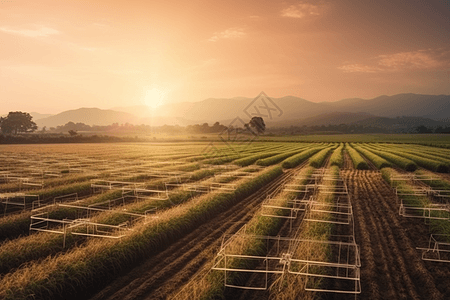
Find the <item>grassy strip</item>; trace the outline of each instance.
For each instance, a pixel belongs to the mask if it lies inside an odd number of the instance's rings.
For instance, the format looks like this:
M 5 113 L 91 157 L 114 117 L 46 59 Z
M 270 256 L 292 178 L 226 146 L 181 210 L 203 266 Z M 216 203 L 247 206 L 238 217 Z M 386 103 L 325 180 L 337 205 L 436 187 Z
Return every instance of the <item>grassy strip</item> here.
M 46 188 L 59 187 L 57 186 L 72 184 L 86 181 L 95 178 L 95 176 L 85 175 L 69 175 L 62 178 L 46 179 L 44 181 Z M 19 191 L 21 187 L 19 183 L 8 183 L 0 185 L 0 192 L 14 192 Z
M 270 299 L 278 300 L 293 299 L 316 299 L 315 293 L 307 292 L 304 290 L 305 282 L 305 276 L 289 275 L 284 278 L 281 290 L 275 289 L 271 290 Z M 303 222 L 300 230 L 300 234 L 299 238 L 320 241 L 325 241 L 329 240 L 335 227 L 332 223 L 320 222 Z M 296 249 L 294 249 L 293 257 L 308 257 L 309 259 L 321 261 L 329 261 L 332 254 L 329 246 L 325 244 L 318 244 L 300 243 Z M 333 204 L 335 195 L 327 193 L 319 193 L 316 198 L 316 202 L 324 204 Z M 324 220 L 330 220 L 330 213 L 326 212 L 314 212 L 313 218 Z M 333 166 L 326 172 L 331 175 L 339 175 L 339 167 Z M 318 287 L 323 284 L 322 279 L 314 279 L 314 286 Z M 331 187 L 337 184 L 333 181 L 327 181 L 327 185 Z M 291 269 L 299 271 L 300 265 L 294 265 Z M 323 270 L 319 269 L 315 271 L 323 273 Z M 318 267 L 310 266 L 311 270 Z M 311 277 L 309 280 L 313 280 Z
M 302 146 L 294 151 L 291 151 L 283 153 L 273 156 L 264 159 L 260 159 L 256 161 L 256 164 L 262 166 L 268 166 L 276 164 L 286 159 L 303 151 L 306 146 Z
M 182 292 L 173 297 L 169 297 L 169 299 L 219 299 L 228 298 L 225 296 L 224 277 L 224 273 L 219 271 L 212 271 L 206 276 L 190 283 Z M 247 224 L 247 231 L 255 235 L 264 236 L 275 236 L 279 231 L 283 223 L 281 218 L 261 216 L 257 212 Z M 236 254 L 247 255 L 263 255 L 268 250 L 264 242 L 251 236 L 239 239 L 239 247 Z M 296 197 L 298 193 L 292 192 L 282 192 L 277 198 L 277 202 L 271 204 L 282 207 L 288 207 L 288 200 Z M 303 179 L 298 179 L 291 183 L 301 185 L 306 184 L 314 169 L 310 166 L 301 170 L 298 175 L 306 177 Z M 242 284 L 247 278 L 247 276 L 239 276 L 235 273 L 232 275 L 228 274 L 227 279 L 229 284 Z M 244 265 L 239 261 L 227 261 L 228 267 L 245 268 L 251 268 L 256 266 Z M 286 214 L 286 210 L 271 208 L 265 211 L 266 213 L 281 216 Z
M 427 181 L 429 180 L 423 181 L 423 182 L 435 189 L 438 190 L 449 190 L 450 192 L 450 182 L 449 182 L 438 175 L 429 171 L 423 170 L 417 170 L 414 172 L 418 175 L 424 175 L 429 176 L 434 178 L 438 177 L 438 179 L 434 179 L 431 181 Z
M 356 145 L 352 145 L 354 149 L 364 156 L 369 160 L 380 170 L 383 168 L 388 167 L 392 167 L 392 164 L 383 158 L 375 154 L 368 150 Z
M 404 191 L 412 190 L 414 187 L 413 185 L 405 181 L 397 181 L 395 182 L 391 180 L 392 177 L 400 175 L 398 172 L 391 168 L 385 168 L 381 170 L 383 179 L 389 183 L 393 187 L 401 188 Z M 431 202 L 429 198 L 425 196 L 421 196 L 410 194 L 412 195 L 402 196 L 402 201 L 409 206 L 416 207 L 420 208 L 421 207 L 425 208 L 430 206 Z M 450 235 L 450 223 L 446 220 L 429 219 L 430 230 L 432 234 L 439 234 Z M 449 183 L 443 180 L 433 180 L 434 184 L 437 188 L 449 187 Z M 439 212 L 435 211 L 430 213 L 432 217 L 448 217 L 448 212 L 443 215 L 443 212 Z M 419 211 L 417 211 L 418 217 L 423 214 Z M 424 174 L 423 172 L 419 172 L 419 174 Z M 430 184 L 428 181 L 425 183 Z M 450 242 L 450 239 L 447 241 Z
M 0 219 L 0 240 L 10 239 L 14 239 L 21 235 L 28 234 L 29 232 L 30 223 L 31 211 L 26 211 L 19 214 L 13 215 L 8 216 Z M 78 203 L 86 205 L 105 201 L 117 198 L 121 196 L 121 191 L 110 191 L 103 194 L 94 196 L 83 200 Z M 55 212 L 55 217 L 59 217 L 58 212 Z M 61 214 L 67 213 L 62 210 L 61 209 L 60 215 Z
M 91 194 L 91 182 L 83 182 L 81 183 L 75 183 L 56 187 L 52 188 L 48 188 L 36 191 L 30 192 L 30 194 L 39 195 L 39 199 L 45 202 L 55 197 L 75 193 L 77 193 L 79 197 L 89 195 Z
M 27 234 L 29 230 L 30 222 L 31 211 L 25 211 L 19 214 L 10 215 L 2 218 L 0 218 L 0 240 L 13 239 L 21 235 Z
M 363 148 L 368 150 L 373 153 L 383 158 L 397 166 L 407 171 L 415 171 L 417 168 L 417 164 L 413 161 L 404 157 L 390 153 L 386 151 L 378 149 L 372 146 L 370 147 L 364 146 Z
M 282 174 L 282 168 L 277 166 L 266 171 L 260 175 L 241 184 L 234 193 L 224 194 L 205 195 L 198 201 L 186 203 L 161 214 L 159 219 L 149 223 L 136 226 L 134 232 L 120 241 L 110 240 L 89 240 L 85 247 L 76 248 L 63 255 L 47 259 L 39 263 L 33 263 L 14 272 L 4 276 L 0 282 L 0 297 L 7 299 L 27 299 L 31 298 L 52 299 L 82 298 L 86 296 L 83 292 L 103 285 L 114 278 L 120 271 L 126 269 L 153 254 L 166 247 L 181 236 L 190 232 L 219 213 L 224 211 L 239 202 Z
M 295 155 L 288 158 L 283 161 L 282 166 L 284 168 L 293 168 L 299 165 L 313 155 L 320 151 L 324 147 L 313 147 L 315 148 L 310 148 L 303 151 Z
M 52 233 L 42 232 L 8 241 L 3 242 L 0 246 L 0 274 L 5 274 L 27 262 L 45 257 L 49 255 L 54 255 L 62 252 L 76 245 L 77 242 L 84 240 L 82 237 L 68 234 L 65 241 L 66 245 L 65 250 L 63 247 L 63 242 L 64 236 L 60 234 L 57 235 Z
M 219 152 L 217 156 L 204 160 L 203 163 L 216 165 L 228 163 L 237 160 L 243 159 L 257 154 L 261 154 L 261 152 L 265 152 L 268 150 L 267 147 L 262 147 L 262 146 L 254 148 L 247 149 L 243 146 L 241 147 L 237 147 L 233 149 L 226 149 L 218 150 Z M 269 147 L 270 149 L 274 147 Z
M 332 147 L 328 148 L 321 150 L 310 158 L 309 161 L 309 165 L 313 167 L 318 168 L 322 166 L 326 158 L 328 157 L 329 153 L 335 149 L 335 147 Z
M 234 164 L 241 166 L 247 166 L 255 163 L 257 160 L 262 159 L 280 154 L 280 152 L 278 151 L 276 152 L 262 153 L 246 157 L 233 161 L 233 165 Z
M 342 167 L 344 162 L 343 151 L 344 147 L 344 143 L 341 143 L 339 147 L 335 150 L 334 151 L 330 158 L 330 166 L 337 166 L 340 168 Z
M 436 156 L 431 156 L 425 157 L 425 154 L 421 154 L 419 155 L 415 154 L 410 151 L 406 150 L 400 151 L 393 147 L 383 146 L 382 148 L 394 154 L 404 157 L 413 161 L 418 165 L 422 167 L 436 172 L 445 173 L 449 172 L 449 166 L 447 162 L 440 160 L 436 160 Z
M 408 149 L 409 148 L 411 148 L 415 150 L 420 153 L 426 153 L 434 156 L 435 157 L 443 158 L 449 160 L 450 160 L 450 154 L 449 152 L 445 152 L 445 149 L 441 148 L 427 146 L 419 145 L 401 145 L 400 147 Z
M 450 166 L 450 158 L 446 157 L 442 157 L 439 152 L 437 152 L 423 151 L 419 149 L 413 148 L 409 145 L 408 146 L 410 147 L 400 147 L 402 151 L 406 152 L 429 159 L 438 161 L 445 164 L 446 166 Z M 398 149 L 398 148 L 399 147 L 395 148 Z
M 4 243 L 0 246 L 0 273 L 7 273 L 10 269 L 19 267 L 23 263 L 67 250 L 84 240 L 84 238 L 68 233 L 66 237 L 66 246 L 63 250 L 63 235 L 53 234 L 44 232 L 40 232 L 35 234 L 8 241 Z M 199 194 L 194 192 L 180 190 L 170 194 L 170 201 L 164 201 L 152 200 L 129 204 L 120 207 L 121 211 L 125 210 L 130 213 L 143 213 L 148 210 L 153 208 L 164 209 L 183 203 Z M 91 218 L 91 221 L 102 224 L 117 225 L 131 220 L 135 217 L 113 210 L 108 210 L 97 215 Z M 78 217 L 77 209 L 61 207 L 50 213 L 49 217 L 55 219 L 63 219 L 65 218 L 74 219 Z M 121 196 L 121 191 L 110 191 L 109 193 L 80 201 L 80 204 L 88 205 L 118 198 Z M 198 176 L 200 180 L 203 177 Z M 202 172 L 208 174 L 208 172 Z
M 365 170 L 369 169 L 369 167 L 367 163 L 361 155 L 354 149 L 348 144 L 346 145 L 346 149 L 351 158 L 355 168 L 359 170 Z

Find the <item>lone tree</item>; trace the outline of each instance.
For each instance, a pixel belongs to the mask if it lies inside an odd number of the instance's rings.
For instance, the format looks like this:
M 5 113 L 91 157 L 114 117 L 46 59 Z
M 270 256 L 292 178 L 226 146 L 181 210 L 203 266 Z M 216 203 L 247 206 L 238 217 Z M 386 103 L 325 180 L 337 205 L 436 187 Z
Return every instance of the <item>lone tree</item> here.
M 32 121 L 32 116 L 28 113 L 17 111 L 15 112 L 10 112 L 6 118 L 1 118 L 0 123 L 0 127 L 2 132 L 6 134 L 16 134 L 22 132 L 32 132 L 37 130 L 37 126 L 35 122 Z
M 77 134 L 77 131 L 75 130 L 69 130 L 68 132 L 71 137 L 74 136 L 78 135 Z
M 253 117 L 248 124 L 248 126 L 252 129 L 256 130 L 257 133 L 260 134 L 264 133 L 266 126 L 262 117 Z M 247 128 L 247 123 L 246 126 Z

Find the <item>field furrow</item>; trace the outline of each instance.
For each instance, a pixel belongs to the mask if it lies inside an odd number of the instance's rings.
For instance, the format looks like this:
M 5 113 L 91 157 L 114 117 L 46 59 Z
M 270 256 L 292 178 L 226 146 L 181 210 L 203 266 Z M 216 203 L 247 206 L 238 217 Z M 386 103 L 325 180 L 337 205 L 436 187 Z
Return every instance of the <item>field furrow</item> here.
M 404 220 L 397 213 L 397 205 L 395 201 L 395 196 L 378 174 L 368 171 L 351 172 L 344 173 L 348 184 L 350 193 L 353 193 L 353 201 L 357 231 L 357 235 L 361 235 L 360 241 L 361 245 L 362 275 L 362 299 L 444 299 L 443 295 L 436 287 L 432 276 L 427 270 L 419 254 L 415 249 L 415 237 L 406 234 L 406 232 L 416 235 L 414 229 L 420 228 L 421 224 L 411 224 L 408 220 Z

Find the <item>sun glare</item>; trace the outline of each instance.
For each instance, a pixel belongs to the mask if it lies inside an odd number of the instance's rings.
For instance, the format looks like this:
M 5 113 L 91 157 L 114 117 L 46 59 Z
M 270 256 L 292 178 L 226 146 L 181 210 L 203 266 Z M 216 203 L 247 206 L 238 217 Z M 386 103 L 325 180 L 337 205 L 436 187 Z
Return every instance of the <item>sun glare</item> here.
M 166 96 L 166 92 L 161 89 L 154 87 L 152 87 L 146 91 L 144 101 L 147 106 L 151 108 L 155 108 L 163 104 L 164 104 L 165 96 Z

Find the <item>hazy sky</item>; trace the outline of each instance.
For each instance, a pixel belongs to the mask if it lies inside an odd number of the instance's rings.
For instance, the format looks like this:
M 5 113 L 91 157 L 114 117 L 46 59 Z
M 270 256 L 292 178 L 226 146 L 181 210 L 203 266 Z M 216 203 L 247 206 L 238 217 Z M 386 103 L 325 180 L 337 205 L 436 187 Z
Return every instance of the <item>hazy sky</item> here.
M 0 113 L 16 110 L 54 113 L 81 107 L 108 108 L 141 104 L 156 105 L 165 102 L 198 101 L 211 97 L 256 97 L 261 90 L 273 97 L 293 95 L 312 101 L 332 101 L 352 97 L 371 98 L 384 94 L 389 95 L 406 92 L 429 94 L 450 94 L 450 0 L 403 0 L 267 1 L 263 0 L 187 1 L 158 0 L 148 1 L 58 1 L 0 0 Z

